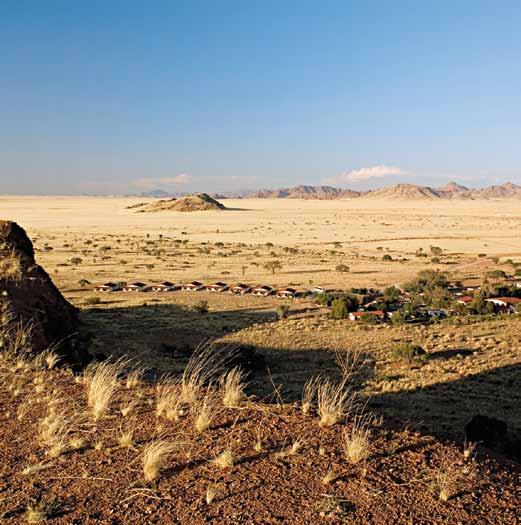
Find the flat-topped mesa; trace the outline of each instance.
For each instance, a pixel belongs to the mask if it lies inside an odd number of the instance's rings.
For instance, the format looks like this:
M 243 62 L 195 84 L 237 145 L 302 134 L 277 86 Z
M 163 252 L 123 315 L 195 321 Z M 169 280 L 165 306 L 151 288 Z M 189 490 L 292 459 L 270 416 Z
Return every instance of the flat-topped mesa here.
M 33 354 L 40 353 L 51 347 L 67 362 L 78 365 L 85 364 L 88 360 L 88 353 L 79 347 L 76 336 L 78 320 L 76 308 L 65 299 L 42 267 L 35 263 L 33 244 L 22 227 L 12 221 L 0 221 L 0 351 L 12 346 L 13 335 L 23 330 L 26 338 L 26 342 L 20 342 L 18 350 Z

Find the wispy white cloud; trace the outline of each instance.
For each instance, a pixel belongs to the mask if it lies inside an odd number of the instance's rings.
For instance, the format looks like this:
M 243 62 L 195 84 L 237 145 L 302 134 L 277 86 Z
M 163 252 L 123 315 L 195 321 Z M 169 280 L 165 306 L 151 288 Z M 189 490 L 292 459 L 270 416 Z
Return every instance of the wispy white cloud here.
M 174 176 L 143 178 L 137 179 L 131 182 L 131 186 L 139 189 L 144 190 L 154 189 L 160 187 L 176 187 L 176 186 L 189 184 L 193 180 L 192 176 L 186 173 L 182 173 Z
M 407 172 L 397 166 L 375 165 L 376 166 L 365 167 L 355 170 L 345 172 L 337 176 L 326 179 L 323 181 L 332 184 L 339 184 L 349 182 L 358 182 L 365 181 L 376 178 L 383 178 L 388 176 L 407 175 Z
M 178 190 L 182 187 L 184 191 L 194 188 L 198 188 L 207 191 L 213 191 L 218 187 L 234 189 L 239 185 L 244 185 L 248 186 L 254 184 L 258 177 L 253 176 L 229 175 L 209 175 L 193 176 L 187 173 L 182 173 L 174 176 L 150 177 L 136 179 L 130 182 L 130 186 L 141 191 L 145 191 L 155 189 Z

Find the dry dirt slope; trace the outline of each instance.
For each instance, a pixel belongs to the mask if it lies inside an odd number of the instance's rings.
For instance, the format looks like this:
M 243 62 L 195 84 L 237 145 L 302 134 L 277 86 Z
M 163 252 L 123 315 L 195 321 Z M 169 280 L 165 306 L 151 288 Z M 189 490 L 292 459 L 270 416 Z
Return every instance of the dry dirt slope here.
M 87 387 L 66 371 L 42 371 L 32 363 L 13 372 L 13 364 L 2 360 L 0 441 L 4 444 L 0 451 L 0 512 L 4 524 L 20 524 L 40 513 L 49 524 L 101 523 L 106 524 L 205 524 L 289 523 L 426 524 L 517 524 L 521 467 L 480 452 L 477 458 L 465 458 L 462 449 L 414 432 L 375 421 L 370 427 L 368 457 L 353 464 L 344 451 L 344 433 L 353 431 L 354 419 L 332 426 L 321 426 L 313 408 L 307 416 L 298 407 L 266 405 L 246 400 L 237 408 L 219 408 L 207 431 L 195 431 L 193 415 L 180 415 L 177 420 L 156 414 L 156 387 L 139 382 L 127 388 L 122 377 L 106 414 L 96 420 L 86 402 Z M 162 470 L 153 481 L 145 481 L 142 464 L 145 448 L 160 439 L 176 442 L 177 446 L 163 461 Z M 55 414 L 68 418 L 68 431 L 58 453 L 43 441 L 42 430 Z M 234 462 L 219 466 L 214 459 L 228 449 Z

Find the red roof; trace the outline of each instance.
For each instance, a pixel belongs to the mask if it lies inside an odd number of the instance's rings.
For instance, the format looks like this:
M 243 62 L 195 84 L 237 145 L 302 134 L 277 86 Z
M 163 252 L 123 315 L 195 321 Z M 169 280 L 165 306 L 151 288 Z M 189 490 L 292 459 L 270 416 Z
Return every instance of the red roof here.
M 521 299 L 516 297 L 495 297 L 493 298 L 489 298 L 490 301 L 500 301 L 505 303 L 506 304 L 516 304 L 520 302 L 521 302 Z
M 468 303 L 473 301 L 474 300 L 472 297 L 466 296 L 461 296 L 456 299 L 457 302 L 464 303 Z
M 360 317 L 368 315 L 373 315 L 377 317 L 381 317 L 386 316 L 384 312 L 380 310 L 375 310 L 373 311 L 361 311 L 353 312 L 352 314 L 356 317 Z

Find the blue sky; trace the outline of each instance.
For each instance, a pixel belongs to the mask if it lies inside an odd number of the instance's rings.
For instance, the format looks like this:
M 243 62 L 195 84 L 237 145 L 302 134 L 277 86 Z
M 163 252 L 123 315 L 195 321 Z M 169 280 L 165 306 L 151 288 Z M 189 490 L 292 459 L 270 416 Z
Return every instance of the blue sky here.
M 454 180 L 473 186 L 512 180 L 521 184 L 521 3 L 517 1 L 314 1 L 220 1 L 88 2 L 3 0 L 0 4 L 0 193 L 106 193 L 139 192 L 157 188 L 179 191 L 226 191 L 250 188 L 327 183 L 343 187 L 366 188 L 403 181 L 435 185 Z

